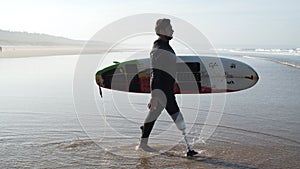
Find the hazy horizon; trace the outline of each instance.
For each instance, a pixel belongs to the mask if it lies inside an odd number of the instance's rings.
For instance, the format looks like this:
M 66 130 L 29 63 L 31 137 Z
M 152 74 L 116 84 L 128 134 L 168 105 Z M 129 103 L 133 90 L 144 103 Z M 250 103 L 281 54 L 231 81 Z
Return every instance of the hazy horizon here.
M 1 18 L 0 29 L 4 30 L 13 31 L 45 34 L 77 40 L 88 40 L 99 30 L 109 24 L 117 20 L 127 16 L 144 13 L 159 13 L 174 16 L 182 19 L 190 23 L 203 33 L 214 46 L 218 48 L 300 48 L 300 23 L 296 21 L 300 18 L 300 12 L 298 8 L 300 5 L 299 1 L 294 0 L 280 1 L 273 1 L 269 0 L 263 1 L 247 1 L 229 0 L 224 2 L 215 0 L 210 2 L 202 1 L 186 1 L 186 3 L 181 3 L 181 1 L 163 2 L 158 1 L 142 2 L 136 0 L 132 1 L 97 1 L 93 0 L 88 2 L 81 0 L 71 1 L 67 0 L 61 1 L 41 1 L 41 2 L 29 0 L 22 1 L 18 0 L 5 1 L 1 3 L 2 8 L 0 12 L 0 16 L 7 16 Z M 176 26 L 175 29 L 175 37 L 176 35 Z

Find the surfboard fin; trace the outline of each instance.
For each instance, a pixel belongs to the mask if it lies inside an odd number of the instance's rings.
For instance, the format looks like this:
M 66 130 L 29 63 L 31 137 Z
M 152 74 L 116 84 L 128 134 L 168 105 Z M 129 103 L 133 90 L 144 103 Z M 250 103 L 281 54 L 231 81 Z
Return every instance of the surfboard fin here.
M 101 87 L 99 85 L 99 91 L 101 98 L 103 97 Z

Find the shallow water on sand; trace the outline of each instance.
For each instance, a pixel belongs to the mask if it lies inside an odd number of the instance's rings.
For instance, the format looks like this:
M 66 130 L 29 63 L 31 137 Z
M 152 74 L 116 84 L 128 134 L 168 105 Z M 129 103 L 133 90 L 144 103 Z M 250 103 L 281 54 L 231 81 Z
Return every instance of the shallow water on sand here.
M 76 56 L 60 56 L 25 58 L 7 59 L 0 59 L 0 164 L 1 168 L 126 168 L 295 168 L 299 166 L 300 156 L 299 109 L 300 83 L 299 79 L 300 69 L 265 58 L 240 54 L 236 54 L 230 58 L 240 60 L 252 66 L 259 74 L 260 80 L 253 88 L 239 92 L 227 94 L 224 110 L 222 114 L 222 119 L 211 137 L 203 143 L 197 141 L 210 107 L 211 95 L 203 95 L 199 97 L 178 95 L 177 99 L 188 125 L 191 129 L 188 134 L 188 138 L 195 143 L 191 146 L 197 150 L 206 150 L 201 154 L 204 158 L 196 159 L 188 159 L 184 157 L 185 146 L 179 132 L 175 129 L 173 124 L 167 113 L 163 113 L 155 125 L 150 144 L 153 148 L 160 150 L 168 148 L 167 152 L 174 155 L 143 153 L 134 150 L 140 136 L 139 127 L 142 123 L 147 113 L 146 103 L 149 99 L 149 95 L 144 95 L 121 93 L 114 94 L 114 101 L 118 108 L 111 106 L 110 92 L 104 90 L 104 98 L 96 97 L 98 106 L 107 105 L 105 121 L 104 128 L 100 128 L 99 140 L 91 139 L 79 119 L 74 107 L 72 89 L 74 71 L 77 58 Z M 132 107 L 128 107 L 122 100 L 123 97 L 129 99 Z M 287 58 L 287 62 L 295 56 Z M 280 58 L 282 62 L 286 58 Z M 296 60 L 293 64 L 298 64 Z M 194 116 L 197 115 L 196 122 Z

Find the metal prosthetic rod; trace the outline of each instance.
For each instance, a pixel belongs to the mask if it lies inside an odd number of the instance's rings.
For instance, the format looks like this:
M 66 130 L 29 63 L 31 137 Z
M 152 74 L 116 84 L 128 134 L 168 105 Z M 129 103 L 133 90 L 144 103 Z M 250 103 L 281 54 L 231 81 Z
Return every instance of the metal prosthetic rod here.
M 186 136 L 185 130 L 182 130 L 182 133 L 184 137 L 187 147 L 187 152 L 186 156 L 190 157 L 195 155 L 199 153 L 193 150 L 191 150 L 190 145 Z
M 187 138 L 185 130 L 186 129 L 186 125 L 183 117 L 181 113 L 182 112 L 177 112 L 177 113 L 172 115 L 172 117 L 177 127 L 181 132 L 182 130 L 182 133 L 184 137 L 187 147 L 187 154 L 185 154 L 189 157 L 197 154 L 199 153 L 193 150 L 191 150 L 190 145 Z
M 185 130 L 183 130 L 182 133 L 184 137 L 187 147 L 187 150 L 190 151 L 191 151 L 190 146 L 190 145 L 186 136 Z

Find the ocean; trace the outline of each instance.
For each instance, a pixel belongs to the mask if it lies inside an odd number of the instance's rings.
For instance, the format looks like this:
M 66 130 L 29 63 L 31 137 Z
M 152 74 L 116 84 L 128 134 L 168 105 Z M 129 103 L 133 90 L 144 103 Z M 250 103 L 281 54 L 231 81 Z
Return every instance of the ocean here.
M 189 128 L 188 137 L 192 144 L 192 148 L 201 152 L 201 158 L 184 158 L 185 144 L 179 131 L 175 128 L 171 119 L 166 112 L 163 112 L 156 123 L 150 139 L 150 146 L 158 150 L 163 150 L 169 153 L 147 153 L 135 150 L 141 134 L 139 128 L 147 114 L 147 103 L 150 95 L 144 94 L 130 94 L 122 92 L 115 92 L 103 89 L 103 99 L 99 96 L 96 83 L 93 81 L 94 98 L 99 112 L 78 113 L 77 104 L 89 105 L 90 100 L 86 100 L 83 95 L 82 102 L 74 102 L 73 89 L 74 72 L 78 57 L 73 55 L 41 57 L 15 58 L 0 58 L 0 168 L 7 168 L 235 168 L 239 169 L 258 168 L 300 168 L 300 116 L 299 112 L 300 82 L 300 56 L 297 54 L 274 51 L 259 51 L 239 50 L 235 51 L 221 50 L 219 55 L 242 61 L 248 64 L 256 70 L 260 78 L 257 84 L 251 88 L 243 91 L 225 94 L 189 95 L 177 95 L 176 98 Z M 209 113 L 215 113 L 220 119 L 211 136 L 204 140 L 199 137 Z M 223 112 L 209 112 L 210 107 L 214 106 L 213 97 L 222 96 L 225 105 Z M 112 53 L 122 57 L 122 52 Z M 92 77 L 96 72 L 91 72 Z

